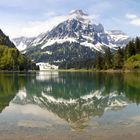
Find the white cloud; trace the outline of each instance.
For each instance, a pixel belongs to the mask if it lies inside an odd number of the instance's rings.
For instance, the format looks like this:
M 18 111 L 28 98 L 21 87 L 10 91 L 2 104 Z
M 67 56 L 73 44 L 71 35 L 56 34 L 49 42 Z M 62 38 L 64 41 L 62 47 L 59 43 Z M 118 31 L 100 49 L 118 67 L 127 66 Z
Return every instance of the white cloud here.
M 140 18 L 136 18 L 138 19 L 135 19 L 131 21 L 130 20 L 130 24 L 137 26 L 140 26 Z
M 136 26 L 140 26 L 140 17 L 136 16 L 138 15 L 132 14 L 126 14 L 126 18 L 128 19 L 130 24 Z
M 54 16 L 57 14 L 54 12 L 48 12 L 50 13 L 46 13 L 46 15 L 48 18 L 48 20 L 42 21 L 31 21 L 26 24 L 26 27 L 25 25 L 16 29 L 16 30 L 12 32 L 12 35 L 10 34 L 12 37 L 13 38 L 21 36 L 32 37 L 36 36 L 42 33 L 46 32 L 50 30 L 54 27 L 58 25 L 60 23 L 64 21 L 69 17 L 65 16 Z M 99 17 L 99 15 L 93 15 L 89 16 L 92 21 L 96 21 Z
M 26 27 L 22 27 L 20 30 L 20 32 L 16 32 L 14 35 L 14 38 L 16 35 L 16 37 L 20 36 L 24 36 L 31 37 L 36 36 L 41 33 L 46 32 L 50 30 L 55 26 L 56 26 L 61 22 L 65 20 L 67 18 L 64 16 L 56 16 L 48 20 L 44 21 L 32 21 L 28 22 Z
M 133 14 L 126 14 L 126 18 L 130 19 L 134 19 L 138 18 L 137 15 Z

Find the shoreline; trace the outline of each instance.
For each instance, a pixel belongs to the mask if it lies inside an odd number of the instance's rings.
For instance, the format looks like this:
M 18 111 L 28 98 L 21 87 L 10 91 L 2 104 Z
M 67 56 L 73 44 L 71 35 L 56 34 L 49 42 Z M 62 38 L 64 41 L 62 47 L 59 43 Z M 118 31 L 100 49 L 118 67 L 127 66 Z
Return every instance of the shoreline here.
M 22 71 L 10 71 L 4 70 L 0 71 L 0 73 L 28 73 L 43 72 L 88 72 L 103 73 L 140 73 L 140 69 L 138 70 L 131 70 L 117 69 L 110 69 L 104 70 L 90 69 L 53 69 L 51 70 L 36 70 Z
M 103 70 L 91 69 L 59 69 L 57 70 L 51 70 L 37 71 L 34 72 L 88 72 L 103 73 L 140 73 L 140 70 L 131 70 L 117 69 L 116 70 L 114 69 Z

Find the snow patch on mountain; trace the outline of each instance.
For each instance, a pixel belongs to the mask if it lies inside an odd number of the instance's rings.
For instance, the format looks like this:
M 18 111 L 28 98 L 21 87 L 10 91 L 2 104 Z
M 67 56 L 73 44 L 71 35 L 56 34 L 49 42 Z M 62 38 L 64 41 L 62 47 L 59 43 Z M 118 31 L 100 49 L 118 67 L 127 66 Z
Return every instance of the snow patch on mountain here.
M 43 49 L 48 46 L 50 46 L 56 43 L 61 44 L 65 42 L 71 42 L 69 43 L 76 42 L 78 41 L 74 38 L 66 38 L 62 39 L 50 39 L 40 48 Z
M 88 47 L 97 51 L 102 51 L 101 46 L 101 44 L 100 43 L 95 45 L 86 41 L 86 42 L 79 43 L 82 45 Z
M 21 51 L 25 50 L 27 47 L 27 45 L 22 42 L 20 42 L 20 43 L 17 47 L 18 50 Z
M 26 37 L 21 37 L 13 39 L 12 40 L 14 43 L 17 49 L 22 52 L 26 50 L 28 48 L 35 38 L 35 37 L 30 38 Z
M 118 45 L 123 46 L 124 46 L 132 39 L 128 37 L 130 36 L 127 36 L 126 34 L 119 30 L 111 30 L 106 32 L 108 34 L 108 38 L 109 42 L 116 45 L 116 46 L 120 46 Z

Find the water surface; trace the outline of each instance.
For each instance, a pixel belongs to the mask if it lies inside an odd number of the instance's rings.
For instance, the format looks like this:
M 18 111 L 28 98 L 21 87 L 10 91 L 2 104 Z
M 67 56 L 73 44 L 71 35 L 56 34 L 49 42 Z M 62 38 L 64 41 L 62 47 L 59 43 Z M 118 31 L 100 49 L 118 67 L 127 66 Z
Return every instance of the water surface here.
M 0 139 L 31 139 L 35 140 L 42 139 L 61 140 L 78 139 L 83 140 L 88 139 L 95 140 L 128 139 L 135 140 L 139 139 L 140 123 L 140 74 L 136 73 L 117 74 L 91 73 L 44 72 L 43 72 L 37 73 L 1 73 L 0 76 Z

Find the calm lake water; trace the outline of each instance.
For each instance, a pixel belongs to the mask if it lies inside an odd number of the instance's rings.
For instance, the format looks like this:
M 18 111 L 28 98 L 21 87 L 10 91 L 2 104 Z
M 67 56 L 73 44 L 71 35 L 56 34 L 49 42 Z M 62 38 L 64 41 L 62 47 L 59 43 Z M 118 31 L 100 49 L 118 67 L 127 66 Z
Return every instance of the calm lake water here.
M 76 140 L 119 140 L 117 139 L 126 140 L 140 140 L 140 105 L 139 107 L 140 99 L 140 74 L 136 73 L 117 74 L 97 73 L 77 73 L 55 72 L 39 72 L 37 73 L 1 73 L 0 76 L 0 140 L 14 140 L 18 139 L 27 140 Z

